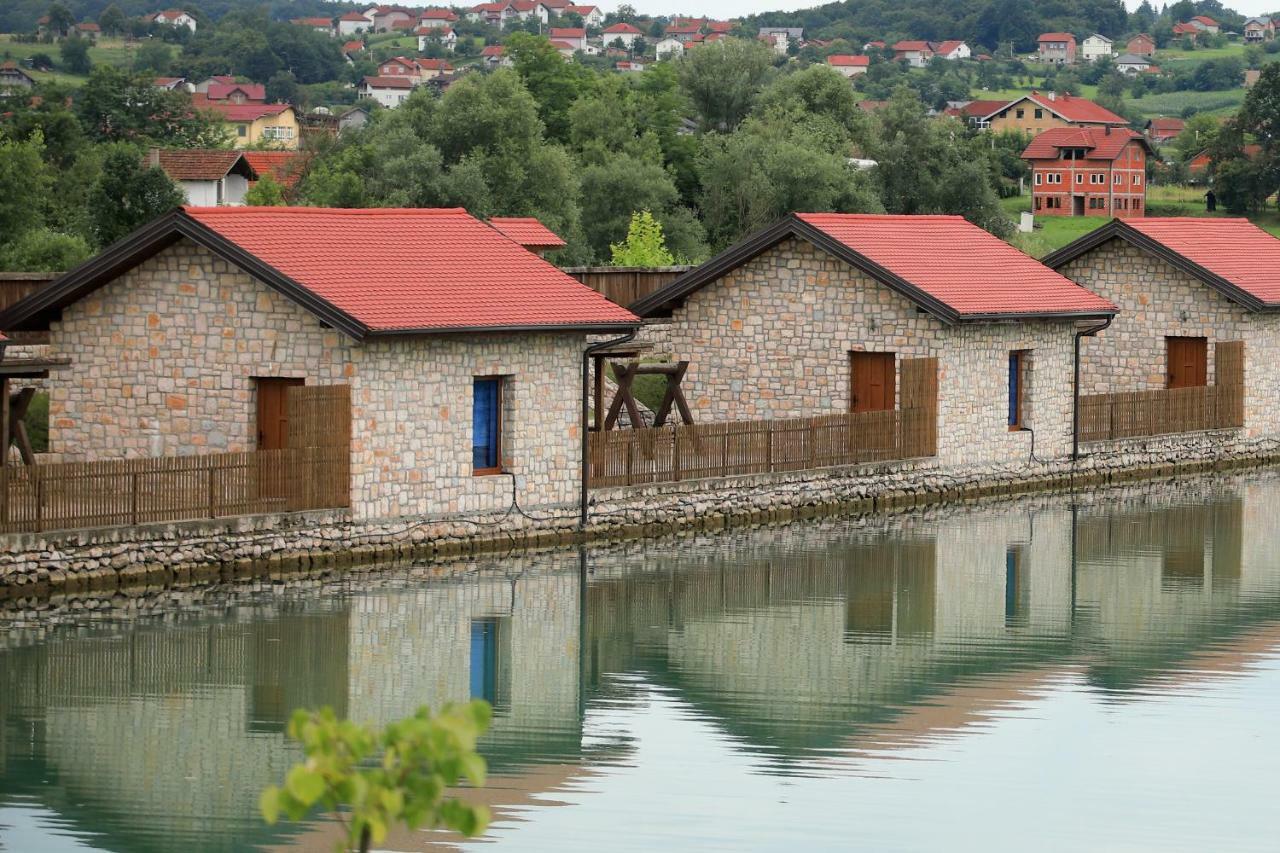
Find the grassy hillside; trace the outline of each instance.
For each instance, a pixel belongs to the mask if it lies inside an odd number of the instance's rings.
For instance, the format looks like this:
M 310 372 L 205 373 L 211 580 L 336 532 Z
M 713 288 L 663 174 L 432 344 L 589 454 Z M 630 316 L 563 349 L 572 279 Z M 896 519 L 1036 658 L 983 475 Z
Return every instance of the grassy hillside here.
M 15 41 L 12 35 L 0 34 L 0 59 L 12 59 L 20 62 L 33 55 L 43 53 L 53 60 L 55 67 L 54 72 L 44 72 L 23 68 L 37 81 L 53 80 L 75 85 L 84 81 L 85 77 L 66 73 L 57 68 L 61 61 L 57 44 L 23 43 Z M 103 36 L 89 50 L 90 61 L 95 65 L 112 65 L 122 67 L 131 65 L 138 43 Z

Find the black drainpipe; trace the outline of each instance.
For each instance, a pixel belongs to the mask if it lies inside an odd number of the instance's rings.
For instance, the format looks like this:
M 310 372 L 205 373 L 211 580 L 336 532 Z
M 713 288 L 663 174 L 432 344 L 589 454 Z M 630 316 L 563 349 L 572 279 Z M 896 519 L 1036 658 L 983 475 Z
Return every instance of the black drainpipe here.
M 580 426 L 580 509 L 579 530 L 585 530 L 588 518 L 588 486 L 589 466 L 588 462 L 589 444 L 589 418 L 588 414 L 591 394 L 590 381 L 590 358 L 597 351 L 629 342 L 637 336 L 639 330 L 635 329 L 622 337 L 593 344 L 586 347 L 582 357 L 582 376 Z
M 1109 327 L 1114 320 L 1114 316 L 1110 316 L 1103 323 L 1076 332 L 1074 340 L 1074 372 L 1073 395 L 1073 440 L 1072 461 L 1078 460 L 1079 453 L 1080 409 L 1080 387 L 1081 339 L 1085 336 L 1093 336 Z

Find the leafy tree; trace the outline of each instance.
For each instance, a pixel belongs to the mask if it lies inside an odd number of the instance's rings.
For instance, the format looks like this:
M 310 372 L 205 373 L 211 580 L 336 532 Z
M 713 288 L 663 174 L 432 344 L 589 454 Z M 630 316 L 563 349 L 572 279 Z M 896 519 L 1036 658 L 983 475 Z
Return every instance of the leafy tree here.
M 66 36 L 75 28 L 76 19 L 68 7 L 61 3 L 56 2 L 50 5 L 46 14 L 48 18 L 48 27 L 50 31 L 60 36 Z
M 63 67 L 68 73 L 83 75 L 89 74 L 92 69 L 92 65 L 89 55 L 90 40 L 77 37 L 63 39 L 60 46 L 59 52 Z
M 1172 146 L 1180 160 L 1185 162 L 1212 145 L 1221 127 L 1221 123 L 1216 117 L 1205 114 L 1198 114 L 1187 119 L 1183 129 L 1173 141 Z
M 673 265 L 676 261 L 671 252 L 667 249 L 661 225 L 647 209 L 632 214 L 626 238 L 622 243 L 610 244 L 612 266 L 635 267 L 661 267 Z
M 300 108 L 303 102 L 303 91 L 294 75 L 288 71 L 283 71 L 275 74 L 267 81 L 265 88 L 268 102 L 277 103 L 287 103 Z
M 104 34 L 115 36 L 119 35 L 127 29 L 127 18 L 117 4 L 111 2 L 101 13 L 98 18 L 98 23 Z
M 567 62 L 545 37 L 518 32 L 508 38 L 505 45 L 507 54 L 513 61 L 515 70 L 538 105 L 538 112 L 550 137 L 563 141 L 568 139 L 569 111 L 573 103 L 590 85 L 589 72 L 577 63 Z
M 301 710 L 294 713 L 287 730 L 290 737 L 302 744 L 307 760 L 290 768 L 281 787 L 267 786 L 259 800 L 265 821 L 274 824 L 282 813 L 290 820 L 300 820 L 315 806 L 337 813 L 347 829 L 347 845 L 365 851 L 384 841 L 390 828 L 401 823 L 411 829 L 444 827 L 472 837 L 482 833 L 490 820 L 487 808 L 446 797 L 444 792 L 464 780 L 477 787 L 485 783 L 486 764 L 476 750 L 477 739 L 489 725 L 491 713 L 488 703 L 477 701 L 462 707 L 448 707 L 435 716 L 424 706 L 416 714 L 379 731 L 344 720 L 338 720 L 329 707 L 317 712 Z
M 88 259 L 92 253 L 89 244 L 83 237 L 62 233 L 45 228 L 34 228 L 24 232 L 13 241 L 0 248 L 0 269 L 36 272 L 61 272 L 69 269 Z
M 645 210 L 661 224 L 675 253 L 686 258 L 701 258 L 706 252 L 702 227 L 688 212 L 681 209 L 678 191 L 672 178 L 657 161 L 642 159 L 623 152 L 606 156 L 601 162 L 584 168 L 581 175 L 583 232 L 596 257 L 608 257 L 611 245 L 625 238 L 635 210 Z
M 171 47 L 162 41 L 155 39 L 151 39 L 144 42 L 134 54 L 133 67 L 135 71 L 163 75 L 168 73 L 173 62 L 173 53 Z
M 104 159 L 101 174 L 87 200 L 95 241 L 103 248 L 140 227 L 184 203 L 184 194 L 159 167 L 145 167 L 137 149 L 130 145 L 119 144 L 113 147 Z
M 0 138 L 0 244 L 12 241 L 40 223 L 40 218 L 32 214 L 42 209 L 45 197 L 54 179 L 43 159 L 43 141 L 38 132 L 23 142 Z
M 193 109 L 189 95 L 183 92 L 162 90 L 154 86 L 149 75 L 127 72 L 105 64 L 94 68 L 75 103 L 76 112 L 90 138 L 102 141 L 136 141 L 142 143 L 156 142 L 171 147 L 218 147 L 226 141 L 227 133 L 221 119 Z
M 251 206 L 282 206 L 286 204 L 284 189 L 269 173 L 261 176 L 247 192 L 245 198 L 245 204 Z
M 758 42 L 735 39 L 725 39 L 689 52 L 678 63 L 678 73 L 681 84 L 707 128 L 723 131 L 735 129 L 748 115 L 757 95 L 771 75 L 774 53 L 769 47 Z

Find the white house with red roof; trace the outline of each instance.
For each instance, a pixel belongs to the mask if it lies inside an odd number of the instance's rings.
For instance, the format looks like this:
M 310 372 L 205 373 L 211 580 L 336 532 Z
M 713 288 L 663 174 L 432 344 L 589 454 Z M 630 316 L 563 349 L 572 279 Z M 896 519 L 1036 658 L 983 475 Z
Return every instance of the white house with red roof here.
M 1198 15 L 1191 18 L 1187 23 L 1206 33 L 1215 34 L 1219 33 L 1220 29 L 1220 24 L 1214 19 L 1205 15 Z
M 971 49 L 964 40 L 945 40 L 933 46 L 934 55 L 945 60 L 954 61 L 969 59 L 972 55 Z
M 439 44 L 451 52 L 456 46 L 458 38 L 456 32 L 450 27 L 421 27 L 415 32 L 418 42 L 418 52 L 426 52 L 429 46 L 433 44 Z
M 373 21 L 360 13 L 352 11 L 345 13 L 337 18 L 336 25 L 339 36 L 347 37 L 361 33 L 373 31 Z
M 666 37 L 659 41 L 655 45 L 655 56 L 658 61 L 670 58 L 678 58 L 683 56 L 686 48 L 685 43 L 673 37 Z
M 665 323 L 664 340 L 690 364 L 682 387 L 699 422 L 800 418 L 851 413 L 882 425 L 916 418 L 930 386 L 936 386 L 937 426 L 922 424 L 936 444 L 930 464 L 942 467 L 991 466 L 1030 458 L 1033 433 L 1037 459 L 1064 459 L 1071 451 L 1073 351 L 1077 323 L 1098 324 L 1115 313 L 1115 306 L 958 216 L 901 216 L 801 213 L 758 232 L 631 306 L 651 323 Z
M 585 28 L 570 28 L 566 27 L 558 28 L 552 27 L 548 32 L 548 37 L 554 42 L 558 41 L 568 45 L 572 51 L 582 50 L 586 44 L 587 35 Z
M 589 335 L 614 335 L 636 329 L 638 319 L 484 222 L 459 209 L 349 209 L 245 207 L 190 208 L 175 211 L 142 228 L 3 313 L 5 329 L 48 329 L 50 352 L 71 362 L 50 387 L 50 449 L 68 461 L 290 449 L 291 386 L 345 386 L 350 398 L 347 457 L 349 464 L 350 516 L 355 520 L 503 514 L 513 505 L 545 512 L 577 505 L 582 401 L 581 366 Z
M 1168 425 L 1168 417 L 1157 410 L 1162 405 L 1179 406 L 1185 417 L 1181 427 L 1191 427 L 1190 443 L 1220 451 L 1253 444 L 1273 445 L 1280 437 L 1280 276 L 1280 241 L 1245 219 L 1154 217 L 1135 220 L 1114 220 L 1046 257 L 1045 262 L 1069 278 L 1114 302 L 1121 308 L 1110 329 L 1082 341 L 1081 392 L 1104 404 L 1115 399 L 1106 395 L 1140 392 L 1147 409 L 1126 415 L 1122 406 L 1109 422 L 1126 428 L 1137 438 L 1149 425 Z M 1082 439 L 1116 440 L 1124 437 L 1096 427 L 1093 435 L 1083 431 Z M 1161 436 L 1171 459 L 1178 449 L 1174 436 Z
M 436 8 L 423 11 L 419 17 L 418 25 L 422 28 L 450 28 L 458 22 L 458 15 L 449 9 Z
M 826 57 L 826 64 L 847 78 L 851 78 L 866 73 L 870 65 L 870 57 L 864 55 L 834 54 Z
M 929 42 L 921 40 L 902 40 L 893 45 L 894 61 L 905 61 L 910 67 L 923 68 L 934 55 L 933 47 Z
M 1053 128 L 1036 136 L 1021 154 L 1031 167 L 1033 212 L 1037 215 L 1054 216 L 1097 216 L 1127 219 L 1144 217 L 1146 213 L 1146 159 L 1154 153 L 1146 137 L 1130 129 L 1108 127 Z
M 357 88 L 359 97 L 373 100 L 385 108 L 396 108 L 405 102 L 420 83 L 416 77 L 397 75 L 393 76 L 364 76 Z
M 635 40 L 643 37 L 643 32 L 628 22 L 618 22 L 604 29 L 600 35 L 605 46 L 612 46 L 619 41 L 627 50 L 631 50 Z
M 197 28 L 197 22 L 195 18 L 183 10 L 177 9 L 169 9 L 142 16 L 143 19 L 153 23 L 177 27 L 185 27 L 194 33 Z
M 485 67 L 491 69 L 512 67 L 514 63 L 510 56 L 506 52 L 504 45 L 488 45 L 481 49 L 481 60 Z
M 158 167 L 181 188 L 188 204 L 203 206 L 243 206 L 250 184 L 260 178 L 244 152 L 232 149 L 151 149 L 147 157 L 147 165 Z
M 1076 60 L 1077 44 L 1075 36 L 1070 33 L 1053 32 L 1041 34 L 1037 39 L 1039 61 L 1051 64 L 1074 64 Z
M 598 28 L 603 25 L 605 18 L 605 14 L 600 7 L 593 5 L 568 5 L 559 11 L 562 14 L 570 13 L 578 15 L 582 19 L 584 24 L 589 28 Z

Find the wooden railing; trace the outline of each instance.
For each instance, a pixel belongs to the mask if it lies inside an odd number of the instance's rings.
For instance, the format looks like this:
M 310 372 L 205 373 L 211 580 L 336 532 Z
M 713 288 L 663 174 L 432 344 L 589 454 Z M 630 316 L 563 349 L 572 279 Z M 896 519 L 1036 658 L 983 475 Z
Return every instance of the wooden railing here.
M 318 447 L 310 448 L 86 462 L 0 468 L 0 532 L 9 533 L 146 523 L 349 507 L 350 457 L 347 448 Z
M 1194 387 L 1085 395 L 1080 397 L 1080 442 L 1090 442 L 1242 427 L 1244 423 L 1244 387 L 1243 342 L 1217 342 L 1215 352 L 1217 384 Z

